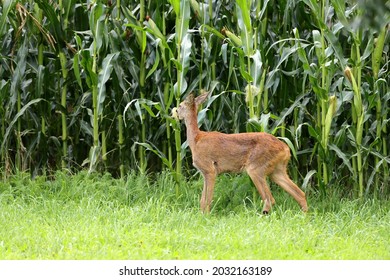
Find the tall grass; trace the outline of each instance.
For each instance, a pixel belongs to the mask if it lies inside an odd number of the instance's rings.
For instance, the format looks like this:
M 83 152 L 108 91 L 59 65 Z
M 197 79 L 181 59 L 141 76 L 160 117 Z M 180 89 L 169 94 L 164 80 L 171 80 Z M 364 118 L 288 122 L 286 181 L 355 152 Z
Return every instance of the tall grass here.
M 341 198 L 341 194 L 335 191 L 325 199 L 317 192 L 308 192 L 312 208 L 308 214 L 302 214 L 292 197 L 278 190 L 273 193 L 277 204 L 270 216 L 262 216 L 260 201 L 252 201 L 250 180 L 246 176 L 232 177 L 227 175 L 219 178 L 216 187 L 216 201 L 211 215 L 205 216 L 200 213 L 197 200 L 203 183 L 198 179 L 181 184 L 183 195 L 176 199 L 175 181 L 169 172 L 153 177 L 131 173 L 123 179 L 113 179 L 110 174 L 92 175 L 84 171 L 72 176 L 63 172 L 58 172 L 49 178 L 40 175 L 32 181 L 29 174 L 18 173 L 11 176 L 7 182 L 0 181 L 0 259 L 207 259 L 348 259 L 389 259 L 389 240 L 390 210 L 387 200 L 370 199 L 365 202 Z
M 122 177 L 132 170 L 147 172 L 169 170 L 180 183 L 181 174 L 194 174 L 181 125 L 170 117 L 171 110 L 189 91 L 209 90 L 213 96 L 199 115 L 200 124 L 206 129 L 227 132 L 264 131 L 274 134 L 287 142 L 293 153 L 291 172 L 296 182 L 327 192 L 342 185 L 345 192 L 354 192 L 358 198 L 366 194 L 388 195 L 389 173 L 388 135 L 389 111 L 389 37 L 390 7 L 384 0 L 375 6 L 366 1 L 340 0 L 316 0 L 186 1 L 182 0 L 144 1 L 125 0 L 109 1 L 2 1 L 0 13 L 0 67 L 1 161 L 4 176 L 27 169 L 33 176 L 60 169 L 75 171 L 87 168 L 91 171 L 109 172 Z

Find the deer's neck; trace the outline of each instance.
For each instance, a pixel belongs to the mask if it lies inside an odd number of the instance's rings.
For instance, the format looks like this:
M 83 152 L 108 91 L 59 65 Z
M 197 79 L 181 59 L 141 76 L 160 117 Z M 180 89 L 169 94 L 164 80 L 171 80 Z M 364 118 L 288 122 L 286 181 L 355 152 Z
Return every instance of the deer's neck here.
M 189 117 L 185 119 L 185 123 L 187 131 L 187 142 L 191 149 L 193 149 L 195 142 L 196 137 L 200 131 L 197 121 L 197 116 L 196 112 L 194 112 L 188 116 Z

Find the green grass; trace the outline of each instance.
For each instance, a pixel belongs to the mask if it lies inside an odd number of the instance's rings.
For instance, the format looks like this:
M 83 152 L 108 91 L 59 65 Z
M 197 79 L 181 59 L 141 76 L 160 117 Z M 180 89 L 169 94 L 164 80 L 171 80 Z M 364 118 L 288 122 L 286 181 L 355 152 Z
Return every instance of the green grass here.
M 169 174 L 161 174 L 153 178 L 132 174 L 125 180 L 114 179 L 107 175 L 88 175 L 84 172 L 71 176 L 58 172 L 51 180 L 41 177 L 31 180 L 27 174 L 18 174 L 0 183 L 0 259 L 231 259 L 390 259 L 390 202 L 385 199 L 368 199 L 364 201 L 341 199 L 335 193 L 323 199 L 316 192 L 308 192 L 310 211 L 307 215 L 301 213 L 296 202 L 282 191 L 273 186 L 273 191 L 277 204 L 269 216 L 261 216 L 261 200 L 253 192 L 253 187 L 246 176 L 221 176 L 217 183 L 215 198 L 216 202 L 211 215 L 202 215 L 199 210 L 198 201 L 203 181 L 196 179 L 182 185 L 180 197 L 176 198 L 174 181 Z

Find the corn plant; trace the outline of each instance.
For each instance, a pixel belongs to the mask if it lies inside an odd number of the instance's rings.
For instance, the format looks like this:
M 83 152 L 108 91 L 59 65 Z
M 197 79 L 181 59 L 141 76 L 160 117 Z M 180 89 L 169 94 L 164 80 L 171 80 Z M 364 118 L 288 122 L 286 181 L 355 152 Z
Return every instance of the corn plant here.
M 171 116 L 171 110 L 190 92 L 210 91 L 211 97 L 198 114 L 202 129 L 226 132 L 267 131 L 283 139 L 290 146 L 292 153 L 291 175 L 307 189 L 327 193 L 333 188 L 342 188 L 346 194 L 358 197 L 388 193 L 389 173 L 388 131 L 389 115 L 389 36 L 390 7 L 386 1 L 340 0 L 253 0 L 249 1 L 181 0 L 146 1 L 122 0 L 79 1 L 3 0 L 0 9 L 0 32 L 1 168 L 5 177 L 16 170 L 28 170 L 33 175 L 65 169 L 75 172 L 84 168 L 91 171 L 108 172 L 123 177 L 132 170 L 143 172 L 159 172 L 167 168 L 179 183 L 184 175 L 194 175 L 190 153 L 186 153 L 185 132 Z M 181 195 L 177 184 L 176 194 Z

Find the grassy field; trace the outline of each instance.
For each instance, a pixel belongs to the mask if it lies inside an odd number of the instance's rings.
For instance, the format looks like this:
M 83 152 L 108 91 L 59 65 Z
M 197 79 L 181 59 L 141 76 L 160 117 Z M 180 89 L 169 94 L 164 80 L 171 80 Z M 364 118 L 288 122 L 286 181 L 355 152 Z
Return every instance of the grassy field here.
M 195 259 L 390 259 L 390 202 L 385 199 L 368 199 L 364 201 L 341 199 L 338 194 L 329 194 L 325 200 L 315 191 L 307 191 L 310 211 L 307 215 L 301 213 L 295 201 L 282 191 L 272 187 L 277 204 L 269 216 L 261 216 L 261 200 L 253 191 L 253 187 L 246 176 L 221 176 L 217 182 L 214 207 L 211 215 L 204 216 L 199 211 L 198 200 L 203 182 L 197 178 L 183 184 L 178 194 L 173 180 L 169 174 L 161 174 L 153 178 L 131 174 L 124 180 L 113 179 L 108 175 L 89 175 L 82 172 L 73 176 L 58 172 L 51 178 L 39 177 L 32 181 L 27 174 L 18 174 L 0 183 L 0 259 Z

